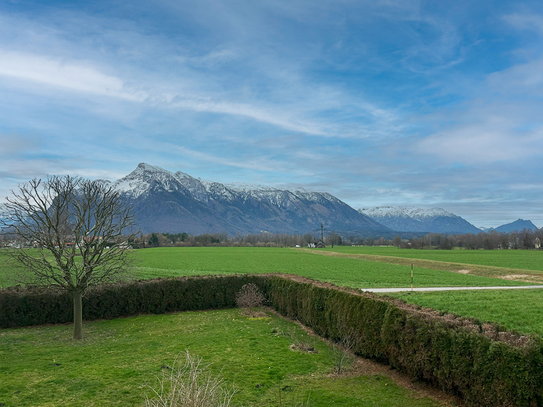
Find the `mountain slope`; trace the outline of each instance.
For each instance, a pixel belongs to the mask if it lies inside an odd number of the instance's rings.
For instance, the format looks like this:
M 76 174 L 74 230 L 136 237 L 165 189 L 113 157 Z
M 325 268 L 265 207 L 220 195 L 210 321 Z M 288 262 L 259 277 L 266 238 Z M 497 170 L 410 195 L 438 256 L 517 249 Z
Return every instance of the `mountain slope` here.
M 531 230 L 533 231 L 537 230 L 537 227 L 529 220 L 518 219 L 516 221 L 500 226 L 495 229 L 498 232 L 502 232 L 507 233 L 515 231 L 521 231 L 525 229 Z
M 326 230 L 344 234 L 351 233 L 360 235 L 374 234 L 389 235 L 391 230 L 357 211 L 328 193 L 309 192 L 304 190 L 291 191 L 261 186 L 252 186 L 202 181 L 182 172 L 173 173 L 141 162 L 134 171 L 125 177 L 116 181 L 112 185 L 121 192 L 121 196 L 131 204 L 135 213 L 138 227 L 145 233 L 153 231 L 174 233 L 183 232 L 194 234 L 225 232 L 231 235 L 263 232 L 296 234 L 315 233 L 320 231 L 320 224 L 324 224 Z
M 440 208 L 434 208 L 426 210 L 422 208 L 398 206 L 400 207 L 384 206 L 378 207 L 362 208 L 359 211 L 376 221 L 394 230 L 401 232 L 422 232 L 452 234 L 479 233 L 480 230 L 462 218 Z

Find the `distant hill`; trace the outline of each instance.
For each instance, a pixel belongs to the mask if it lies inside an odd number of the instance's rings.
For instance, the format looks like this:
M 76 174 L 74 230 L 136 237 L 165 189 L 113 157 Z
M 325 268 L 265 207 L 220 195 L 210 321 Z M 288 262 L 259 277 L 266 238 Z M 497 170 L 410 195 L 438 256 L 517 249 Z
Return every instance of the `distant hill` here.
M 401 232 L 423 232 L 432 233 L 455 234 L 479 233 L 481 230 L 460 217 L 444 210 L 440 208 L 424 209 L 413 207 L 397 206 L 399 207 L 387 206 L 381 206 L 359 209 L 360 212 L 368 216 L 372 219 L 392 229 Z
M 515 231 L 521 231 L 525 229 L 526 229 L 534 231 L 538 229 L 530 220 L 528 220 L 519 219 L 515 221 L 507 224 L 505 224 L 494 229 L 498 232 L 502 232 L 507 233 Z
M 352 208 L 327 192 L 311 192 L 300 189 L 294 191 L 284 190 L 264 186 L 237 184 L 224 184 L 200 180 L 180 171 L 173 173 L 158 167 L 142 163 L 131 173 L 111 184 L 121 192 L 121 196 L 133 207 L 138 227 L 145 233 L 152 232 L 186 233 L 195 234 L 226 232 L 230 235 L 267 232 L 274 233 L 301 234 L 310 233 L 319 234 L 322 222 L 326 231 L 342 234 L 392 236 L 393 231 Z

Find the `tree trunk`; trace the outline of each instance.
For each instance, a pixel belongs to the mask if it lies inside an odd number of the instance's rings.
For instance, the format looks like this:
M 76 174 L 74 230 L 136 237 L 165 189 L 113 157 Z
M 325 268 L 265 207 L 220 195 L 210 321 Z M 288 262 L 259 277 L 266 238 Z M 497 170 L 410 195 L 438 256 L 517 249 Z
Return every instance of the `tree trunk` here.
M 79 340 L 83 338 L 82 327 L 83 323 L 82 322 L 82 293 L 79 291 L 74 291 L 73 294 L 74 313 L 73 315 L 74 321 L 74 325 L 73 340 Z

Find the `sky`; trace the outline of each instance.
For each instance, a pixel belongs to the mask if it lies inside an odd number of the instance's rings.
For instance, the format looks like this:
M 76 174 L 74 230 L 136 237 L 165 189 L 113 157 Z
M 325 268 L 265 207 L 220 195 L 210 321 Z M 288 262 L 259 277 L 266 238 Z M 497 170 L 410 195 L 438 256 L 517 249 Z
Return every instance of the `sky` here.
M 22 183 L 51 175 L 79 175 L 87 178 L 116 180 L 132 172 L 141 162 L 220 183 L 240 182 L 331 193 L 356 209 L 382 205 L 444 208 L 477 226 L 494 227 L 523 218 L 543 227 L 543 2 L 476 0 L 439 1 L 353 0 L 209 0 L 5 1 L 0 1 L 0 202 Z

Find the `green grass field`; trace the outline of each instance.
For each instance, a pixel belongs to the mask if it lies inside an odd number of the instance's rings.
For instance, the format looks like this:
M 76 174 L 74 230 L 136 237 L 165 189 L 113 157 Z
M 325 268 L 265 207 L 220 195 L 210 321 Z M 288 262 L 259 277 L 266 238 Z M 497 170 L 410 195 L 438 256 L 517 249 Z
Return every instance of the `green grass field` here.
M 509 330 L 514 330 L 521 333 L 535 333 L 543 336 L 543 290 L 484 290 L 480 291 L 422 292 L 387 294 L 403 299 L 407 302 L 463 316 L 476 318 L 484 322 L 493 322 L 504 326 Z
M 210 248 L 155 248 L 135 251 L 136 263 L 132 271 L 133 278 L 149 278 L 212 274 L 249 273 L 289 273 L 336 284 L 340 286 L 348 286 L 356 288 L 370 287 L 408 287 L 410 283 L 410 267 L 401 265 L 339 257 L 325 256 L 288 248 L 228 248 L 214 247 Z M 455 273 L 449 271 L 417 268 L 415 280 L 417 286 L 425 287 L 432 286 L 481 286 L 526 284 L 512 281 Z
M 411 259 L 421 259 L 477 265 L 509 268 L 516 269 L 539 271 L 543 272 L 543 251 L 533 250 L 431 250 L 409 249 L 400 249 L 393 247 L 359 246 L 360 247 L 346 246 L 336 246 L 333 248 L 329 247 L 323 250 L 349 254 L 359 254 L 389 256 Z
M 429 257 L 433 256 L 433 251 L 423 251 L 399 250 L 394 248 L 336 247 L 332 249 L 312 252 L 287 248 L 251 248 L 217 247 L 157 248 L 133 251 L 134 265 L 128 272 L 131 278 L 139 279 L 214 274 L 249 273 L 291 273 L 343 286 L 358 288 L 397 287 L 406 287 L 410 285 L 410 261 L 389 255 L 396 252 Z M 509 280 L 489 278 L 514 273 L 513 269 L 502 269 L 484 268 L 480 273 L 476 270 L 468 275 L 453 272 L 465 266 L 461 264 L 419 260 L 420 265 L 416 264 L 415 277 L 416 285 L 422 287 L 437 286 L 473 286 L 512 285 L 527 284 Z M 13 285 L 17 282 L 13 277 L 17 271 L 14 267 L 0 266 L 0 287 Z M 381 253 L 388 256 L 372 261 L 372 258 L 348 258 L 373 253 Z M 533 253 L 539 254 L 543 252 L 516 251 L 516 255 L 525 253 L 530 256 L 531 264 L 535 264 Z M 454 259 L 454 254 L 464 255 L 464 251 L 443 252 L 447 259 Z M 0 264 L 6 256 L 0 253 Z M 473 251 L 482 256 L 486 251 Z M 340 254 L 330 257 L 332 250 Z M 390 264 L 397 260 L 406 264 Z
M 359 375 L 329 376 L 334 366 L 333 355 L 328 345 L 304 332 L 295 325 L 273 315 L 257 318 L 249 318 L 236 309 L 228 310 L 140 316 L 122 319 L 89 322 L 84 325 L 85 339 L 81 341 L 71 341 L 71 326 L 63 325 L 0 330 L 0 406 L 142 406 L 146 396 L 152 396 L 149 386 L 156 386 L 158 376 L 171 365 L 176 356 L 188 349 L 192 354 L 201 356 L 215 375 L 221 374 L 228 385 L 236 387 L 238 391 L 233 400 L 235 406 L 279 406 L 280 393 L 283 406 L 294 406 L 290 400 L 303 401 L 309 396 L 311 406 L 380 406 L 433 407 L 438 403 L 397 385 L 386 375 Z M 309 343 L 317 349 L 317 354 L 291 349 L 291 345 L 297 342 Z
M 197 248 L 158 248 L 133 251 L 134 265 L 129 272 L 130 278 L 141 279 L 213 274 L 250 273 L 291 273 L 343 286 L 358 288 L 389 287 L 410 287 L 410 258 L 393 257 L 395 253 L 435 264 L 435 268 L 415 267 L 414 284 L 419 287 L 438 286 L 473 286 L 516 285 L 527 283 L 454 272 L 437 269 L 446 266 L 455 271 L 463 267 L 476 270 L 477 265 L 451 262 L 456 260 L 477 262 L 487 275 L 522 274 L 524 270 L 512 268 L 515 264 L 513 258 L 518 258 L 521 266 L 535 268 L 543 253 L 536 251 L 467 251 L 399 250 L 393 247 L 335 247 L 324 251 L 312 252 L 287 248 L 223 248 L 219 247 Z M 539 304 L 543 304 L 543 291 L 523 291 L 504 291 L 451 292 L 407 295 L 406 299 L 421 305 L 428 306 L 487 321 L 492 321 L 523 332 L 541 332 L 539 325 L 541 317 Z M 9 280 L 11 269 L 0 267 L 0 285 L 10 285 Z M 490 266 L 493 255 L 500 257 L 510 268 L 496 268 Z M 350 258 L 346 256 L 387 256 L 377 261 L 370 261 L 365 258 Z M 392 264 L 385 262 L 396 260 L 407 262 L 403 264 Z M 464 300 L 454 301 L 456 297 Z

